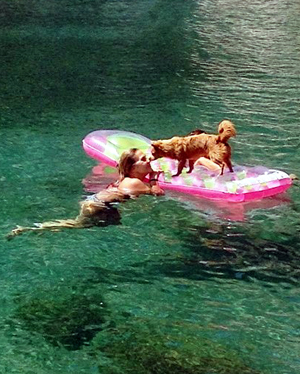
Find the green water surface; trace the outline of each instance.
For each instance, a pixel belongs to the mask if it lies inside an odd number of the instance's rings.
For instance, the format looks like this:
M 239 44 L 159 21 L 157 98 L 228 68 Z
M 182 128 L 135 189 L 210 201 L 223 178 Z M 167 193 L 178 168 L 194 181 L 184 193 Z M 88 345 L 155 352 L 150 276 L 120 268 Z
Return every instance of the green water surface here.
M 85 135 L 96 129 L 117 129 L 136 132 L 152 139 L 185 134 L 198 127 L 213 133 L 219 121 L 228 117 L 236 124 L 238 136 L 230 141 L 233 149 L 233 164 L 263 165 L 299 175 L 300 9 L 297 1 L 130 0 L 125 1 L 101 0 L 3 0 L 0 5 L 1 31 L 0 35 L 1 63 L 0 114 L 2 218 L 0 225 L 1 300 L 0 307 L 0 373 L 34 374 L 83 373 L 97 374 L 240 373 L 298 374 L 300 370 L 299 262 L 300 258 L 300 198 L 298 181 L 284 195 L 251 204 L 230 206 L 170 192 L 163 197 L 144 196 L 120 206 L 121 224 L 87 229 L 25 234 L 10 241 L 4 235 L 18 224 L 24 226 L 57 218 L 71 218 L 77 216 L 79 200 L 86 194 L 83 179 L 95 181 L 103 187 L 108 180 L 90 175 L 96 162 L 85 155 L 80 144 Z

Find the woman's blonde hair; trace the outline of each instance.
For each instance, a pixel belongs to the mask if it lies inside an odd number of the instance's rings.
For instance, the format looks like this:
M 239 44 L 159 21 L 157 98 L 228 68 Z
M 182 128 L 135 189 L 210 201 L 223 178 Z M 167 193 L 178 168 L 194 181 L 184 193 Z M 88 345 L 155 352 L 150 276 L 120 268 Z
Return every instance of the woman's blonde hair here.
M 118 166 L 119 177 L 118 182 L 120 182 L 126 177 L 128 177 L 132 167 L 137 160 L 136 159 L 136 152 L 139 150 L 136 148 L 132 148 L 130 149 L 125 151 L 121 154 Z
M 109 221 L 120 222 L 120 217 L 118 211 L 115 209 L 108 209 L 110 205 L 100 201 L 96 203 L 85 200 L 80 203 L 81 208 L 78 216 L 74 219 L 66 219 L 50 221 L 36 224 L 34 226 L 30 227 L 17 226 L 17 228 L 12 230 L 7 236 L 8 240 L 26 231 L 45 230 L 58 230 L 62 228 L 77 228 L 90 227 L 96 225 L 102 224 Z M 132 148 L 123 152 L 118 165 L 119 179 L 117 182 L 110 185 L 116 187 L 125 177 L 129 177 L 130 170 L 136 161 L 136 156 L 137 148 Z M 128 197 L 122 193 L 118 193 L 114 192 L 115 201 L 122 201 Z

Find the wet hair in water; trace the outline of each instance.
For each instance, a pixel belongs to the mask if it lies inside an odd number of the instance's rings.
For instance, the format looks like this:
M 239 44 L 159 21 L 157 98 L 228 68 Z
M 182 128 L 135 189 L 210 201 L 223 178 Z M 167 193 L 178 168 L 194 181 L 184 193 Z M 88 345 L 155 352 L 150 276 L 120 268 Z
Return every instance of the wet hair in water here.
M 136 152 L 139 150 L 136 148 L 132 148 L 127 151 L 124 151 L 121 156 L 120 159 L 118 166 L 119 178 L 119 182 L 123 180 L 125 177 L 129 177 L 129 174 L 132 167 L 137 160 L 136 159 Z

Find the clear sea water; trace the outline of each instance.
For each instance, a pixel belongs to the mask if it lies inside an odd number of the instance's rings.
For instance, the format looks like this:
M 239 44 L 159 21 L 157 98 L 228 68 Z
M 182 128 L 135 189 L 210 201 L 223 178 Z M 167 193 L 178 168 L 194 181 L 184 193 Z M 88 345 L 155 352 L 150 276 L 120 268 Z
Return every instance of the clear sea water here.
M 230 0 L 83 0 L 2 0 L 0 7 L 1 87 L 0 91 L 1 185 L 0 261 L 1 265 L 0 342 L 0 373 L 36 374 L 99 373 L 245 373 L 298 374 L 300 370 L 300 267 L 300 206 L 299 181 L 285 194 L 253 204 L 229 206 L 168 192 L 165 197 L 143 197 L 120 206 L 121 224 L 82 230 L 25 234 L 10 241 L 5 240 L 5 234 L 17 225 L 28 225 L 57 218 L 71 218 L 77 215 L 79 201 L 85 193 L 82 181 L 91 174 L 96 162 L 86 156 L 81 147 L 82 138 L 93 129 L 118 129 L 137 132 L 153 139 L 185 134 L 198 127 L 213 133 L 219 120 L 230 117 L 236 125 L 239 136 L 231 141 L 234 164 L 261 165 L 300 175 L 299 107 L 300 87 L 300 8 L 297 0 Z M 226 368 L 226 358 L 246 366 L 236 371 Z M 202 369 L 194 363 L 202 355 L 211 357 Z M 165 355 L 155 354 L 159 340 L 166 351 Z M 207 342 L 208 352 L 202 354 L 203 342 Z M 220 355 L 223 360 L 218 368 L 214 366 Z M 177 372 L 170 363 L 171 358 L 177 362 Z

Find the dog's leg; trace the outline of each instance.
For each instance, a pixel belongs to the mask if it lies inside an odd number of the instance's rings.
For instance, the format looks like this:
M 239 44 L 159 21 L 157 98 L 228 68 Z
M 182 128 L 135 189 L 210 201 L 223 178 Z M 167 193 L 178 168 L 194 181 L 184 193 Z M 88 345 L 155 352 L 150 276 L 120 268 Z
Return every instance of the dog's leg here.
M 180 160 L 178 164 L 178 169 L 176 174 L 172 175 L 172 177 L 175 177 L 180 175 L 182 171 L 184 166 L 185 166 L 186 160 L 184 159 L 185 160 Z
M 233 172 L 233 169 L 232 164 L 230 160 L 227 161 L 227 166 L 230 172 Z
M 187 173 L 191 173 L 193 171 L 194 167 L 195 160 L 194 162 L 194 160 L 190 160 L 188 161 L 189 165 L 189 171 L 188 169 Z

